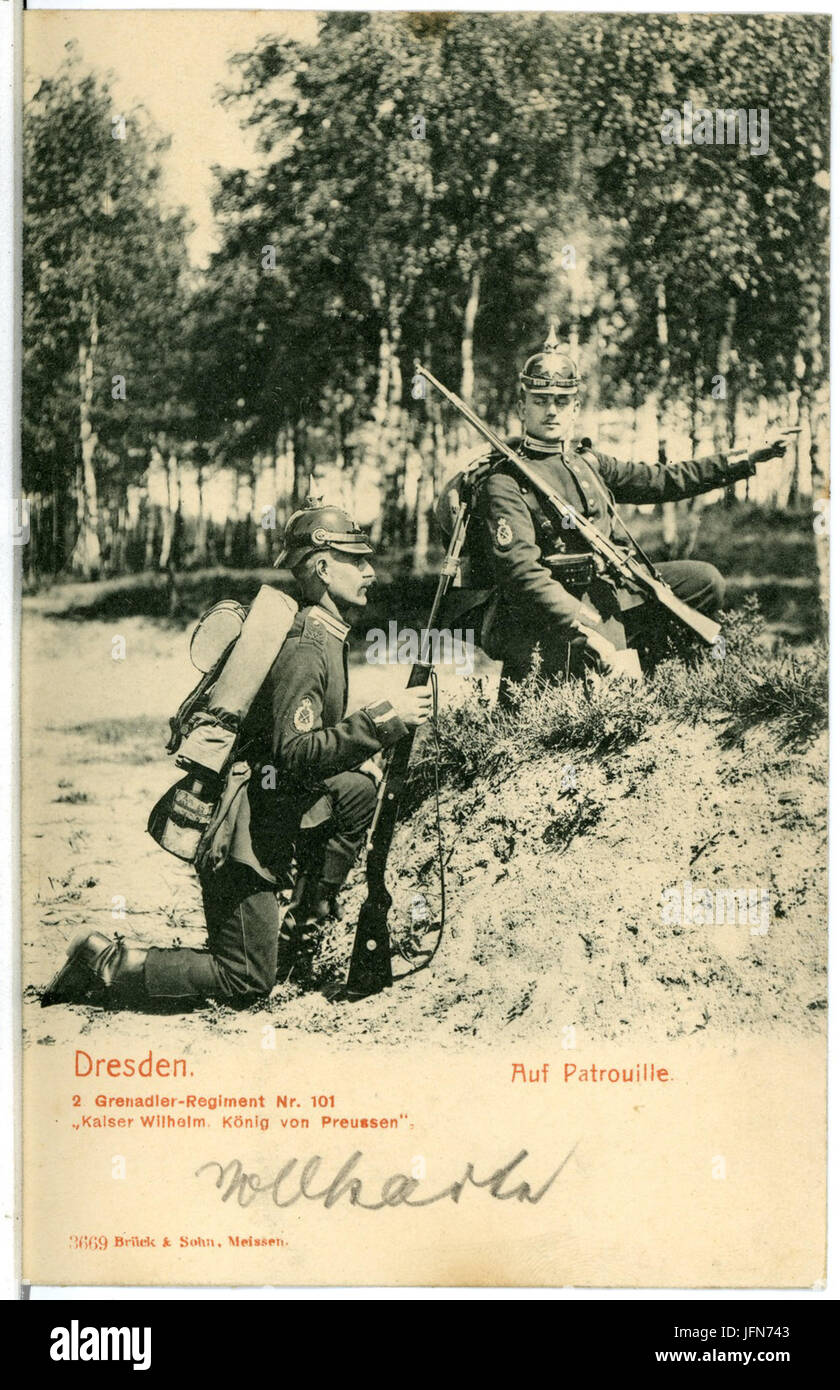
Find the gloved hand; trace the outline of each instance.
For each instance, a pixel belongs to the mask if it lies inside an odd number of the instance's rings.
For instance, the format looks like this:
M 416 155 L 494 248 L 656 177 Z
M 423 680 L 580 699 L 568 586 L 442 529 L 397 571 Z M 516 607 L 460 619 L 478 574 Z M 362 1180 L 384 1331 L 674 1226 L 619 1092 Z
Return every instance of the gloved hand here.
M 596 658 L 597 666 L 600 671 L 607 673 L 613 670 L 619 657 L 619 653 L 614 644 L 597 631 L 590 630 L 585 632 L 586 644 L 587 651 Z
M 753 464 L 784 457 L 788 447 L 793 441 L 792 436 L 799 432 L 798 430 L 787 430 L 760 449 L 752 451 L 749 455 L 749 460 Z
M 362 772 L 371 777 L 376 785 L 378 786 L 382 780 L 384 774 L 382 768 L 377 760 L 379 755 L 375 755 L 359 765 L 358 771 Z
M 618 654 L 615 646 L 596 628 L 600 621 L 598 613 L 585 602 L 582 602 L 578 619 L 573 625 L 579 636 L 575 641 L 584 640 L 587 652 L 595 659 L 597 668 L 602 672 L 609 672 Z

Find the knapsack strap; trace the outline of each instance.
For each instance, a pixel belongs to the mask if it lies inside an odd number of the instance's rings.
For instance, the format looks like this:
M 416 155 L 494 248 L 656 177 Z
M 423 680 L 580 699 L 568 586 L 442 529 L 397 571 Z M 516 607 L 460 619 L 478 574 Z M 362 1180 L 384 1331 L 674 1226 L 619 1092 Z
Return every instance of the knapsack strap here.
M 166 746 L 166 753 L 174 754 L 178 749 L 187 731 L 187 727 L 195 714 L 202 708 L 206 693 L 215 683 L 234 644 L 232 642 L 212 668 L 202 676 L 198 683 L 182 702 L 175 715 L 169 718 L 170 736 Z

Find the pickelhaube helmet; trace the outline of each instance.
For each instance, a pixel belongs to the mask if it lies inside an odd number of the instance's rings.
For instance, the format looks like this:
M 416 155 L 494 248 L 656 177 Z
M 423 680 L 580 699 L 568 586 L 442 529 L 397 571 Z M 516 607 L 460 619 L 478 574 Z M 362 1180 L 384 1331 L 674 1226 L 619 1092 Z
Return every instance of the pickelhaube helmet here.
M 546 339 L 541 350 L 528 358 L 520 374 L 520 383 L 523 388 L 536 393 L 555 392 L 561 394 L 574 395 L 578 393 L 580 382 L 575 361 L 561 347 L 557 340 L 555 326 L 552 322 L 549 327 Z
M 297 511 L 290 517 L 285 526 L 283 550 L 274 563 L 275 567 L 286 566 L 295 566 L 310 555 L 323 550 L 333 550 L 356 555 L 365 555 L 375 553 L 367 537 L 347 513 L 338 507 L 323 505 L 319 499 L 311 499 L 305 507 Z

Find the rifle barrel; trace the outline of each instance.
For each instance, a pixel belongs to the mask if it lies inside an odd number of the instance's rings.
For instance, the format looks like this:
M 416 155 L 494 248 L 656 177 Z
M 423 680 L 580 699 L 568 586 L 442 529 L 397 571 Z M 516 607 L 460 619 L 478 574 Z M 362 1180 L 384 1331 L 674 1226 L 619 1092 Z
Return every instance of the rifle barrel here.
M 376 807 L 369 831 L 366 867 L 367 893 L 359 914 L 346 983 L 341 997 L 355 1002 L 392 985 L 391 946 L 387 919 L 392 900 L 385 882 L 385 866 L 396 826 L 399 805 L 415 734 L 412 728 L 391 750 L 379 791 Z M 446 555 L 440 571 L 435 597 L 421 639 L 421 659 L 412 666 L 407 683 L 408 688 L 427 685 L 433 668 L 428 660 L 429 634 L 435 627 L 442 603 L 452 583 L 466 532 L 467 504 L 462 502 L 458 511 Z
M 643 592 L 652 596 L 686 626 L 709 645 L 713 645 L 720 631 L 719 625 L 682 602 L 662 580 L 656 581 L 630 556 L 623 553 L 591 523 L 572 506 L 546 485 L 537 473 L 487 425 L 476 414 L 467 403 L 446 387 L 417 360 L 414 366 L 418 374 L 426 378 L 468 422 L 530 482 L 537 492 L 542 494 L 562 518 L 568 518 L 584 539 L 616 570 Z

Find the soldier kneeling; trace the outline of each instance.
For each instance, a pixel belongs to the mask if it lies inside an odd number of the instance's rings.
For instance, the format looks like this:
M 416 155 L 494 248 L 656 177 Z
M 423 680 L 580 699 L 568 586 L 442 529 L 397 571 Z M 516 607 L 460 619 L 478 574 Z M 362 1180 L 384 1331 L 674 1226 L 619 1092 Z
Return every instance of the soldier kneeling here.
M 229 856 L 221 867 L 199 875 L 208 935 L 207 949 L 141 947 L 121 939 L 111 940 L 99 933 L 82 934 L 71 944 L 66 961 L 42 997 L 42 1005 L 104 998 L 136 1005 L 212 998 L 238 1004 L 269 993 L 277 979 L 307 983 L 320 930 L 361 847 L 374 812 L 378 771 L 369 761 L 431 715 L 431 692 L 426 688 L 404 689 L 394 702 L 383 700 L 347 716 L 347 608 L 366 605 L 368 590 L 375 578 L 368 539 L 342 510 L 318 506 L 294 513 L 285 527 L 285 547 L 276 564 L 288 566 L 297 581 L 300 607 L 289 633 L 241 727 L 240 756 L 251 764 L 252 776 L 238 807 Z M 298 865 L 292 897 L 280 926 L 277 894 L 289 882 L 293 862 Z

